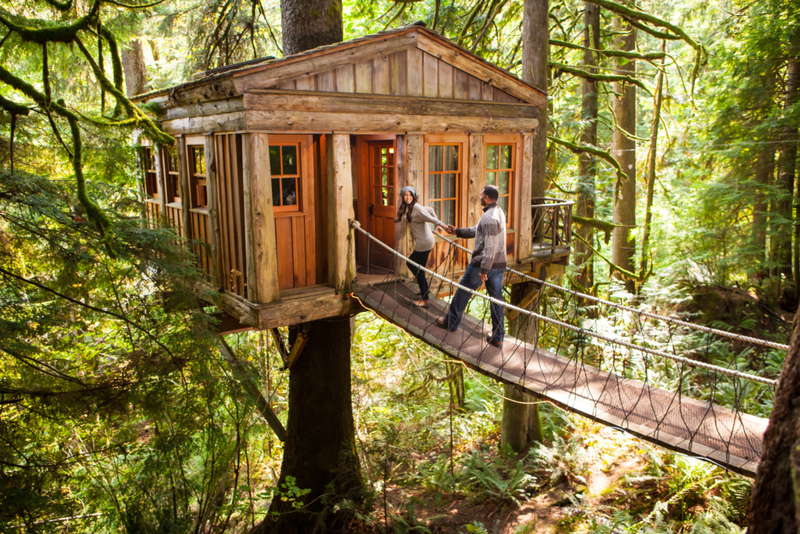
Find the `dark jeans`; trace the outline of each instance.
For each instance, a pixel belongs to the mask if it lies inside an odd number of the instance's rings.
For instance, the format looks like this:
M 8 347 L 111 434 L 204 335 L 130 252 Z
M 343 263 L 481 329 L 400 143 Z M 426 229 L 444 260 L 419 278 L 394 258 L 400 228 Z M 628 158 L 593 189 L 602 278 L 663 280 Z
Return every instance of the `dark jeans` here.
M 460 323 L 465 309 L 472 294 L 458 288 L 451 302 L 445 322 L 448 329 L 455 331 Z M 492 340 L 498 342 L 502 342 L 504 338 L 504 308 L 497 304 L 491 303 L 490 308 L 492 324 Z M 488 274 L 488 278 L 485 284 L 489 296 L 499 300 L 503 301 L 502 288 L 504 269 L 491 269 Z M 459 284 L 468 288 L 475 289 L 479 288 L 482 283 L 480 279 L 480 267 L 469 264 Z
M 431 250 L 426 251 L 413 251 L 409 258 L 410 262 L 407 263 L 408 268 L 415 277 L 420 289 L 421 297 L 422 300 L 429 300 L 429 285 L 426 277 L 426 273 L 411 262 L 413 262 L 427 268 L 427 263 Z

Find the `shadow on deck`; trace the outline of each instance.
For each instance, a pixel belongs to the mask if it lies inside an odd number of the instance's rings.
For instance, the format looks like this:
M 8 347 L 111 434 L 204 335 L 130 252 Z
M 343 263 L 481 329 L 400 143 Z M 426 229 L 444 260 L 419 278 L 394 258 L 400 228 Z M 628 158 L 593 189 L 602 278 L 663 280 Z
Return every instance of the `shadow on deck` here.
M 565 409 L 627 432 L 658 445 L 712 462 L 732 471 L 753 477 L 762 454 L 762 442 L 767 420 L 650 386 L 642 382 L 621 377 L 579 361 L 571 360 L 507 336 L 502 350 L 486 343 L 489 326 L 466 314 L 459 330 L 452 333 L 435 325 L 434 321 L 446 311 L 447 303 L 432 298 L 428 310 L 411 305 L 414 294 L 410 286 L 399 281 L 370 286 L 361 286 L 356 293 L 366 307 L 425 342 L 490 377 L 522 388 Z

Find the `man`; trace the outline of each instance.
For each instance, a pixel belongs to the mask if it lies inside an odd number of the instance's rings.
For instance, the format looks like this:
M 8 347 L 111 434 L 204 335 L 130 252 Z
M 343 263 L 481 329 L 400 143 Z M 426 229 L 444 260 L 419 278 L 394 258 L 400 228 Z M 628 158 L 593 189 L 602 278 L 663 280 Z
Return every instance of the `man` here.
M 506 264 L 506 219 L 504 213 L 497 203 L 499 196 L 499 189 L 492 185 L 486 185 L 479 196 L 484 213 L 475 227 L 457 229 L 450 224 L 447 228 L 449 234 L 455 233 L 458 238 L 475 238 L 472 259 L 460 281 L 460 285 L 473 289 L 479 288 L 484 282 L 489 296 L 503 301 L 502 290 L 503 277 Z M 470 297 L 469 293 L 461 289 L 457 289 L 446 316 L 437 320 L 436 324 L 451 331 L 457 330 Z M 491 303 L 492 334 L 486 339 L 490 344 L 498 348 L 502 347 L 504 336 L 504 311 L 502 306 Z

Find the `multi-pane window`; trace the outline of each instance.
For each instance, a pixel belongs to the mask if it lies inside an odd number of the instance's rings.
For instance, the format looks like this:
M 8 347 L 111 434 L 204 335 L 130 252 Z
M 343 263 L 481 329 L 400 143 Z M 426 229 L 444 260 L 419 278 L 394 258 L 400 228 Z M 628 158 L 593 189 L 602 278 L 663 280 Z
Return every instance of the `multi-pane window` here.
M 192 208 L 207 208 L 207 183 L 206 166 L 204 150 L 204 146 L 189 145 L 188 149 L 189 177 L 190 189 L 192 197 Z
M 395 183 L 394 170 L 394 150 L 391 143 L 374 146 L 371 156 L 372 173 L 373 179 L 372 183 L 373 193 L 372 201 L 375 205 L 384 206 L 394 206 Z
M 499 193 L 498 205 L 503 209 L 509 222 L 512 220 L 509 211 L 511 205 L 510 200 L 510 192 L 512 188 L 512 179 L 514 172 L 514 145 L 510 144 L 486 144 L 486 152 L 485 165 L 486 185 L 493 185 L 497 186 Z
M 144 181 L 144 186 L 145 198 L 158 199 L 158 182 L 155 149 L 152 147 L 143 147 Z
M 300 197 L 300 165 L 299 161 L 300 149 L 299 143 L 270 145 L 269 149 L 272 184 L 273 205 L 276 211 L 300 211 L 299 203 Z
M 448 224 L 456 225 L 457 207 L 457 193 L 461 179 L 462 170 L 460 164 L 460 144 L 430 144 L 428 150 L 428 203 L 435 211 L 439 219 Z
M 164 165 L 166 182 L 166 202 L 181 202 L 179 180 L 178 155 L 176 146 L 165 147 Z

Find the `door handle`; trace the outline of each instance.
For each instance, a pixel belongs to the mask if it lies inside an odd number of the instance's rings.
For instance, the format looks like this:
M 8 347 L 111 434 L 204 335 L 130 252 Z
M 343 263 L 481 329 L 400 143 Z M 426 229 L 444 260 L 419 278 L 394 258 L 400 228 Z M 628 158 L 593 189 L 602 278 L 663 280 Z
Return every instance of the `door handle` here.
M 373 204 L 369 204 L 368 209 L 368 213 L 371 217 L 373 215 L 374 207 L 374 205 Z

